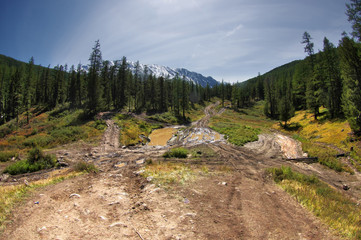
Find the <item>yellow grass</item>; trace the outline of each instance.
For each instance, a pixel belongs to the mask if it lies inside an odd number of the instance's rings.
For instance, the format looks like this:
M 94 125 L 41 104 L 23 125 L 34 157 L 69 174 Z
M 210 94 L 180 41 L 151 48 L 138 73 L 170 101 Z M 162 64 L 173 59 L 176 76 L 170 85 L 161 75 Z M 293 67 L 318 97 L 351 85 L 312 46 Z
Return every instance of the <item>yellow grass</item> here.
M 304 175 L 293 171 L 288 167 L 277 168 L 269 170 L 272 174 L 275 180 L 283 189 L 294 197 L 302 205 L 322 220 L 326 224 L 343 236 L 349 239 L 361 239 L 361 209 L 359 205 L 347 196 L 339 192 L 317 178 L 313 176 Z
M 349 149 L 346 144 L 346 140 L 351 130 L 347 120 L 336 120 L 332 121 L 330 120 L 322 121 L 324 120 L 315 121 L 313 116 L 314 115 L 304 110 L 302 111 L 297 111 L 294 117 L 290 121 L 291 125 L 292 123 L 296 124 L 297 123 L 301 125 L 301 128 L 297 132 L 301 137 L 308 139 L 312 139 L 315 141 L 325 143 L 332 144 L 347 151 Z M 280 130 L 280 125 L 276 124 L 273 127 Z M 321 113 L 325 111 L 325 109 L 321 109 Z

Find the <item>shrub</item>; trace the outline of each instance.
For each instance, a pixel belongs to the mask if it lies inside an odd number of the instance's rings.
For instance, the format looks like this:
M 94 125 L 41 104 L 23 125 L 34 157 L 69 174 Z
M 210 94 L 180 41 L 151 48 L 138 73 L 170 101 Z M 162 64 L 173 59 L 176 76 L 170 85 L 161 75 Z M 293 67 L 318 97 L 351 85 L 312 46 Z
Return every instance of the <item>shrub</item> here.
M 12 157 L 16 157 L 17 155 L 17 153 L 15 152 L 7 151 L 3 151 L 1 152 L 0 153 L 0 162 L 4 162 L 9 161 Z
M 187 158 L 188 152 L 188 150 L 184 148 L 174 148 L 163 154 L 163 157 L 168 158 L 173 158 L 171 157 L 178 158 Z
M 29 137 L 23 141 L 23 145 L 26 147 L 33 147 L 37 146 L 41 147 L 45 147 L 51 144 L 55 140 L 52 136 L 39 134 L 40 135 L 36 135 Z
M 105 122 L 106 121 L 100 120 L 95 120 L 93 124 L 92 123 L 92 127 L 93 127 L 98 130 L 104 130 L 107 126 Z
M 73 169 L 76 171 L 80 172 L 97 173 L 99 171 L 97 167 L 92 163 L 88 163 L 84 161 L 79 161 L 81 162 L 77 162 L 74 166 Z
M 21 174 L 23 173 L 34 172 L 45 169 L 49 169 L 56 166 L 56 160 L 55 156 L 51 155 L 45 155 L 42 151 L 42 150 L 37 147 L 35 147 L 29 151 L 27 159 L 21 160 L 10 165 L 4 170 L 4 173 L 8 173 L 12 175 Z
M 84 132 L 82 128 L 77 126 L 67 126 L 69 127 L 64 127 L 52 130 L 50 133 L 51 136 L 55 138 L 57 142 L 63 144 L 81 139 L 82 138 L 86 137 Z
M 13 125 L 3 125 L 0 129 L 0 138 L 2 138 L 9 134 L 13 131 L 12 126 Z

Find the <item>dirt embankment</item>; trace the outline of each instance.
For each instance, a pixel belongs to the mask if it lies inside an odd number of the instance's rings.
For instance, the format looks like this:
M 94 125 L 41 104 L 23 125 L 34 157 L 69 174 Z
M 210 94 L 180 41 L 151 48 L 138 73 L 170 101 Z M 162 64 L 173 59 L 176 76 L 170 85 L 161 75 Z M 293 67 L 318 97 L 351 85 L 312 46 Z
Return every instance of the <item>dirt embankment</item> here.
M 202 142 L 215 151 L 216 157 L 209 159 L 199 159 L 210 168 L 210 172 L 215 168 L 211 161 L 216 161 L 218 168 L 230 169 L 222 174 L 209 174 L 198 177 L 196 181 L 174 186 L 170 189 L 160 188 L 138 175 L 139 168 L 149 158 L 162 160 L 161 155 L 167 148 L 162 148 L 146 146 L 135 149 L 119 149 L 118 130 L 111 120 L 107 120 L 108 128 L 101 143 L 96 147 L 87 146 L 57 150 L 58 157 L 62 156 L 71 162 L 84 160 L 95 163 L 102 171 L 96 175 L 86 175 L 47 187 L 37 192 L 15 211 L 1 239 L 338 239 L 318 220 L 278 187 L 265 174 L 265 168 L 286 164 L 308 173 L 325 173 L 324 169 L 317 165 L 304 165 L 284 160 L 282 153 L 289 154 L 293 151 L 293 144 L 281 136 L 273 135 L 261 135 L 259 141 L 242 147 L 235 147 L 223 141 Z M 206 129 L 209 118 L 215 113 L 214 106 L 206 107 L 206 117 L 194 125 L 190 129 Z M 345 176 L 330 171 L 326 177 L 329 181 L 337 176 L 344 181 Z M 193 146 L 187 141 L 182 141 L 183 146 Z M 296 149 L 293 154 L 299 154 Z

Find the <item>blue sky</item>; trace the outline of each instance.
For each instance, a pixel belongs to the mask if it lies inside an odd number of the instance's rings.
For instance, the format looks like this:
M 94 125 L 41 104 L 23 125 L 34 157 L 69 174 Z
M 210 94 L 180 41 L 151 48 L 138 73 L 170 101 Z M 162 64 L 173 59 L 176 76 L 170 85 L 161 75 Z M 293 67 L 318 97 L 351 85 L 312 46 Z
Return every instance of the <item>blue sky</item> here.
M 345 0 L 170 0 L 0 0 L 0 53 L 26 62 L 33 56 L 36 64 L 55 66 L 59 64 L 77 65 L 78 63 L 87 64 L 95 40 L 100 40 L 103 59 L 116 60 L 123 56 L 132 61 L 139 61 L 144 64 L 158 64 L 176 68 L 183 68 L 229 82 L 242 81 L 266 72 L 276 67 L 294 60 L 303 59 L 305 55 L 301 42 L 304 31 L 308 31 L 313 39 L 316 53 L 321 48 L 324 36 L 337 45 L 343 31 L 350 32 L 351 28 L 345 13 Z

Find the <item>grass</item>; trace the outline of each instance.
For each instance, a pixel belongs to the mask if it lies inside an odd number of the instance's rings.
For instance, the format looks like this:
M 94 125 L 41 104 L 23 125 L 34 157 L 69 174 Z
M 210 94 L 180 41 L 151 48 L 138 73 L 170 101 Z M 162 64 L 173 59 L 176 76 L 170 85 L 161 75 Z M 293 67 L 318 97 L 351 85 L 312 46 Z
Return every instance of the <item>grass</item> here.
M 202 157 L 209 158 L 215 157 L 216 155 L 215 151 L 206 145 L 199 145 L 195 146 L 190 149 L 191 155 L 194 158 L 198 158 Z
M 64 107 L 60 107 L 48 112 L 44 112 L 42 109 L 31 109 L 31 116 L 29 124 L 26 121 L 26 117 L 24 114 L 19 116 L 19 123 L 14 119 L 0 127 L 0 151 L 14 151 L 25 152 L 30 148 L 37 146 L 44 148 L 50 148 L 55 147 L 61 144 L 67 144 L 82 139 L 90 142 L 99 139 L 106 126 L 105 122 L 101 120 L 88 120 L 84 118 L 84 110 L 69 110 L 65 105 Z
M 293 171 L 290 167 L 283 167 L 277 168 L 268 169 L 268 172 L 272 174 L 274 181 L 279 185 L 287 192 L 296 198 L 297 201 L 317 216 L 325 223 L 344 237 L 351 239 L 361 239 L 361 207 L 356 203 L 346 196 L 337 191 L 318 179 L 317 177 L 304 175 Z
M 175 148 L 171 149 L 165 153 L 164 152 L 163 157 L 168 158 L 187 158 L 188 152 L 188 150 L 184 148 Z
M 268 130 L 276 121 L 266 119 L 266 118 L 263 112 L 263 102 L 258 102 L 253 106 L 249 108 L 240 109 L 237 111 L 230 109 L 226 109 L 223 114 L 212 117 L 210 121 L 209 126 L 214 130 L 220 133 L 225 135 L 228 141 L 233 144 L 241 146 L 248 142 L 257 141 L 258 139 L 258 135 L 262 132 L 270 131 Z
M 339 152 L 337 149 L 347 152 L 352 146 L 355 148 L 355 152 L 360 151 L 357 147 L 355 143 L 350 143 L 347 139 L 349 138 L 348 134 L 351 130 L 346 120 L 331 120 L 327 119 L 327 109 L 321 108 L 320 110 L 321 116 L 318 121 L 315 121 L 313 115 L 306 111 L 297 111 L 294 116 L 290 121 L 291 126 L 297 126 L 299 127 L 284 129 L 277 124 L 274 125 L 273 128 L 285 132 L 301 142 L 303 151 L 308 153 L 310 157 L 318 157 L 319 163 L 332 169 L 339 172 L 345 171 L 353 174 L 354 172 L 349 166 L 341 162 L 336 156 Z M 361 169 L 361 160 L 358 165 L 355 161 L 354 165 L 356 168 Z M 356 156 L 355 160 L 358 161 Z
M 146 137 L 148 137 L 152 131 L 152 130 L 160 127 L 160 125 L 152 124 L 145 122 L 145 121 L 134 118 L 128 115 L 121 114 L 117 114 L 113 119 L 120 129 L 120 135 L 119 139 L 121 144 L 127 146 L 131 146 L 139 144 L 145 144 L 147 141 L 147 139 L 143 137 L 142 139 L 142 135 Z
M 348 120 L 339 120 L 341 119 L 331 120 L 327 119 L 327 109 L 321 108 L 320 110 L 321 116 L 318 121 L 315 121 L 312 113 L 304 110 L 296 112 L 294 117 L 290 119 L 290 124 L 296 123 L 300 126 L 295 132 L 304 138 L 319 142 L 331 144 L 348 152 L 349 148 L 347 144 L 348 133 L 352 132 L 347 121 Z M 283 129 L 278 126 L 273 127 L 277 129 Z
M 49 155 L 45 155 L 38 147 L 31 149 L 28 154 L 28 158 L 23 160 L 18 161 L 10 165 L 5 168 L 4 173 L 8 173 L 12 175 L 22 174 L 25 173 L 34 172 L 45 169 L 49 169 L 55 167 L 56 165 L 56 160 L 55 156 Z
M 12 211 L 32 193 L 39 188 L 58 183 L 66 179 L 72 178 L 77 176 L 82 173 L 73 172 L 72 173 L 64 174 L 46 179 L 41 180 L 33 182 L 28 185 L 21 185 L 1 186 L 0 189 L 0 233 L 5 229 L 6 222 Z
M 80 161 L 76 163 L 73 167 L 74 170 L 78 172 L 97 173 L 99 172 L 99 169 L 92 163 L 88 163 L 84 161 Z
M 173 124 L 173 125 L 178 124 L 186 124 L 191 122 L 196 121 L 204 117 L 204 108 L 207 104 L 208 103 L 200 105 L 201 104 L 192 104 L 190 108 L 185 112 L 186 118 L 187 119 L 183 119 L 183 117 L 174 115 L 171 111 L 163 113 L 160 113 L 148 116 L 149 119 L 164 123 Z
M 0 162 L 6 162 L 10 160 L 14 157 L 17 157 L 18 156 L 17 152 L 13 151 L 1 151 L 0 154 Z
M 181 163 L 177 163 L 163 162 L 153 163 L 152 161 L 148 161 L 148 164 L 144 167 L 144 171 L 141 175 L 146 178 L 151 177 L 153 182 L 158 185 L 168 186 L 174 184 L 184 184 L 189 181 L 194 181 L 199 174 L 208 174 L 208 169 L 206 166 L 202 166 L 199 170 L 195 168 L 185 164 Z

